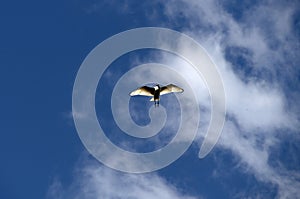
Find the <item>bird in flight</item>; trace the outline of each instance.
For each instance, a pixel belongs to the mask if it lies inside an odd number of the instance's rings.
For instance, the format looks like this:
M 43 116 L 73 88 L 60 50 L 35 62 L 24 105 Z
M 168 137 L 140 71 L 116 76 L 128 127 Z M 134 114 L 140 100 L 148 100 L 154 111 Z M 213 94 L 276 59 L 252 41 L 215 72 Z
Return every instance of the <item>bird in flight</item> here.
M 130 93 L 130 96 L 142 95 L 143 96 L 149 96 L 153 97 L 149 100 L 155 102 L 155 107 L 159 106 L 160 95 L 165 95 L 165 94 L 177 92 L 182 93 L 184 90 L 181 88 L 175 85 L 171 84 L 164 86 L 162 86 L 162 87 L 158 84 L 153 87 L 143 86 L 135 90 Z

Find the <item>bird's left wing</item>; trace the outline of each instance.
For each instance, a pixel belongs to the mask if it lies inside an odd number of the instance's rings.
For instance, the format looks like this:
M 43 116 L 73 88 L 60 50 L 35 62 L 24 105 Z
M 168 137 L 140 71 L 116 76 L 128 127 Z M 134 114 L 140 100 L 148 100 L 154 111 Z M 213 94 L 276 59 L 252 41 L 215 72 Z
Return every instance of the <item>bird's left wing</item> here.
M 182 93 L 184 90 L 181 88 L 175 85 L 171 84 L 168 85 L 163 87 L 161 87 L 161 90 L 160 95 L 168 94 L 169 93 L 178 92 Z
M 153 96 L 154 94 L 154 88 L 148 87 L 149 86 L 144 86 L 142 87 L 141 87 L 136 90 L 131 92 L 130 95 L 131 96 L 139 95 L 148 96 Z

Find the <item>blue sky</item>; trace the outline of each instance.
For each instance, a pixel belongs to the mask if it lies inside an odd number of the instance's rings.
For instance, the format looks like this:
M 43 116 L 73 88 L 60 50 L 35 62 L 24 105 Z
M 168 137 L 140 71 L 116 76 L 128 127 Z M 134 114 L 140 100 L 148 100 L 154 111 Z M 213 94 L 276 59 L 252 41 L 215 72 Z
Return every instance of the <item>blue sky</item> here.
M 0 198 L 49 198 L 238 198 L 299 198 L 300 177 L 299 90 L 300 7 L 298 1 L 216 1 L 187 1 L 183 0 L 149 1 L 143 3 L 126 1 L 77 1 L 52 1 L 48 2 L 30 1 L 1 2 L 0 10 L 1 34 L 0 40 L 1 100 L 1 131 L 0 152 L 2 160 L 0 166 Z M 198 159 L 198 153 L 202 140 L 203 132 L 207 127 L 210 109 L 207 100 L 207 90 L 203 89 L 199 90 L 201 113 L 199 135 L 185 154 L 172 164 L 158 171 L 146 174 L 126 174 L 108 168 L 91 156 L 84 147 L 76 131 L 72 117 L 72 90 L 77 72 L 83 60 L 94 47 L 109 37 L 126 30 L 146 26 L 154 26 L 170 28 L 185 33 L 200 43 L 206 50 L 217 66 L 223 79 L 226 94 L 227 116 L 220 140 L 211 153 L 203 159 Z M 168 137 L 160 137 L 147 141 L 135 140 L 121 134 L 113 119 L 109 108 L 111 91 L 117 78 L 138 63 L 159 62 L 176 66 L 182 63 L 170 54 L 154 51 L 139 51 L 127 54 L 115 61 L 106 73 L 113 81 L 104 78 L 99 82 L 96 98 L 96 108 L 100 110 L 105 107 L 105 114 L 98 114 L 99 120 L 108 129 L 114 129 L 108 136 L 116 143 L 127 143 L 121 147 L 131 150 L 150 150 L 163 145 L 168 141 Z M 138 108 L 147 111 L 152 104 L 145 97 L 131 99 L 130 107 L 133 111 L 133 119 L 139 124 L 146 124 L 150 121 Z M 178 106 L 174 96 L 166 96 L 161 103 L 172 108 Z M 101 86 L 107 86 L 107 93 L 101 93 Z M 117 69 L 119 63 L 127 66 L 121 70 Z M 158 144 L 157 140 L 164 142 Z

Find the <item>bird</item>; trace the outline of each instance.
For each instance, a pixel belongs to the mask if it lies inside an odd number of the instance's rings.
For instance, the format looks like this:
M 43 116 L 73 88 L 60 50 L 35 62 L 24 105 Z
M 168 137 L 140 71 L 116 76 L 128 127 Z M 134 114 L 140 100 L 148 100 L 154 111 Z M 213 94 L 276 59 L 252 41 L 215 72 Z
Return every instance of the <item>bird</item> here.
M 159 106 L 160 96 L 163 95 L 171 93 L 182 93 L 184 90 L 181 88 L 173 84 L 171 84 L 164 86 L 161 87 L 159 84 L 157 84 L 153 87 L 145 86 L 143 86 L 133 91 L 128 95 L 133 96 L 140 95 L 144 96 L 148 96 L 153 97 L 149 100 L 152 101 L 154 101 L 155 108 Z

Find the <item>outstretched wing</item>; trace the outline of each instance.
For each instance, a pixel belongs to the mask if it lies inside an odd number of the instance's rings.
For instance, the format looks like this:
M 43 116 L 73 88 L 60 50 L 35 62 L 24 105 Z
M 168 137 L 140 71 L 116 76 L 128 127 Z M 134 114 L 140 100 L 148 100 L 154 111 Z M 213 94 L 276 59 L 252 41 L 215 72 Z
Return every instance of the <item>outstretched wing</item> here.
M 131 92 L 130 95 L 131 96 L 139 95 L 148 96 L 153 96 L 154 94 L 154 88 L 148 87 L 149 86 L 144 86 L 142 87 L 141 87 L 136 90 Z
M 161 87 L 161 90 L 160 95 L 168 94 L 169 93 L 178 92 L 182 93 L 184 90 L 181 88 L 175 85 L 171 84 L 168 85 L 163 87 Z

